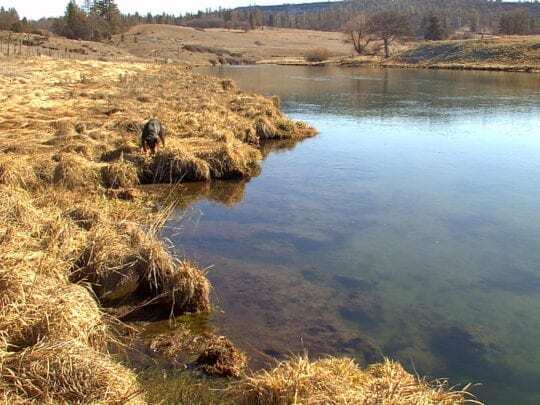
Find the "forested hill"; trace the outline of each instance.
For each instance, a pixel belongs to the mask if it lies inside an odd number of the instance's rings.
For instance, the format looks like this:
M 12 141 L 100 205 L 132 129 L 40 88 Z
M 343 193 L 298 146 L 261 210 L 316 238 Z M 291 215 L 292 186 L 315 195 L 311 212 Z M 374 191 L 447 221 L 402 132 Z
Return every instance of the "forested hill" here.
M 321 2 L 309 3 L 287 4 L 262 6 L 255 6 L 265 13 L 273 14 L 282 13 L 286 13 L 290 15 L 299 15 L 307 13 L 316 13 L 323 12 L 331 8 L 342 4 L 345 1 L 325 1 Z M 248 12 L 254 8 L 253 6 L 247 6 L 245 7 L 239 7 L 235 9 L 241 12 Z
M 498 28 L 499 20 L 502 14 L 518 10 L 525 10 L 532 22 L 531 27 L 531 32 L 540 32 L 540 5 L 539 1 L 521 2 L 508 2 L 485 0 L 346 0 L 344 1 L 295 4 L 288 4 L 273 6 L 244 7 L 233 10 L 239 16 L 256 13 L 260 13 L 257 17 L 265 25 L 270 25 L 295 28 L 327 30 L 338 30 L 354 15 L 360 12 L 371 13 L 391 9 L 406 13 L 414 17 L 434 13 L 444 18 L 450 28 L 455 30 L 465 27 L 473 27 L 475 31 L 495 32 Z
M 19 32 L 51 31 L 56 34 L 70 38 L 96 41 L 110 39 L 113 35 L 125 32 L 134 26 L 144 24 L 154 24 L 187 26 L 199 29 L 214 28 L 234 29 L 247 31 L 268 27 L 303 29 L 326 31 L 339 31 L 350 28 L 351 23 L 384 12 L 399 14 L 403 17 L 407 27 L 411 27 L 407 35 L 421 37 L 425 35 L 427 23 L 437 20 L 438 30 L 444 33 L 440 39 L 456 35 L 481 33 L 511 35 L 540 34 L 540 0 L 531 0 L 527 2 L 511 2 L 484 0 L 360 0 L 322 1 L 311 3 L 288 4 L 269 6 L 254 6 L 231 9 L 208 10 L 182 15 L 165 14 L 123 14 L 114 0 L 84 0 L 85 7 L 80 7 L 76 1 L 69 0 L 64 16 L 59 18 L 45 18 L 38 21 L 21 20 L 14 8 L 6 9 L 0 6 L 0 30 L 9 30 Z

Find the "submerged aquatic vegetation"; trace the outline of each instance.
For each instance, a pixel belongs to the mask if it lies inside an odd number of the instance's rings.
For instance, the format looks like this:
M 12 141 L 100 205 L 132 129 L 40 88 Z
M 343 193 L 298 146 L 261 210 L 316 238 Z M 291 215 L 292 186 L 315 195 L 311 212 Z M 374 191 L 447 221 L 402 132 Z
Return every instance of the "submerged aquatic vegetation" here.
M 180 365 L 186 361 L 189 357 L 195 357 L 192 365 L 207 375 L 217 377 L 231 377 L 236 378 L 240 377 L 247 366 L 247 356 L 236 348 L 229 339 L 225 337 L 206 332 L 201 335 L 195 334 L 186 328 L 180 327 L 172 334 L 166 334 L 157 336 L 152 339 L 149 346 L 151 350 L 158 353 L 170 362 L 176 365 Z
M 224 377 L 239 377 L 247 364 L 247 358 L 242 352 L 238 351 L 230 341 L 225 336 L 214 336 L 206 340 L 205 347 L 198 357 L 196 363 L 202 371 L 209 375 Z

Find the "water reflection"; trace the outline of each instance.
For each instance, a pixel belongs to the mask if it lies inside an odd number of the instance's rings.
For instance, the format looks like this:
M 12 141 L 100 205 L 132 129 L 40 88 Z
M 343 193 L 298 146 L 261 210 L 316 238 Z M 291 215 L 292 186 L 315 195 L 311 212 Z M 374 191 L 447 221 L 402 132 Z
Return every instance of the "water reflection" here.
M 453 384 L 482 381 L 481 398 L 490 403 L 537 403 L 540 399 L 540 308 L 540 218 L 537 214 L 540 197 L 540 76 L 506 73 L 282 67 L 242 67 L 212 72 L 238 80 L 241 88 L 281 96 L 287 112 L 316 126 L 321 134 L 300 144 L 286 143 L 264 146 L 263 174 L 249 182 L 216 182 L 211 185 L 187 185 L 180 197 L 186 208 L 168 223 L 183 229 L 171 236 L 180 252 L 210 268 L 218 308 L 211 323 L 250 353 L 255 367 L 267 364 L 270 358 L 308 350 L 312 355 L 337 354 L 352 355 L 364 364 L 379 360 L 382 354 L 395 357 L 411 370 L 430 375 L 450 377 Z

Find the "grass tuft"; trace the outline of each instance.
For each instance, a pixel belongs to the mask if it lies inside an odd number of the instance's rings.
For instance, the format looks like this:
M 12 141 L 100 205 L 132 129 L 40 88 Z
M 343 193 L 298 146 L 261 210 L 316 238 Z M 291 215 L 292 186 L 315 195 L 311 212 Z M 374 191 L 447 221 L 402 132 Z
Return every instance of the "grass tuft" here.
M 143 400 L 139 396 L 140 389 L 135 374 L 111 360 L 108 356 L 77 341 L 60 341 L 42 342 L 17 354 L 9 354 L 2 358 L 0 372 L 4 387 L 0 386 L 21 400 L 34 401 L 41 403 L 121 403 L 142 404 Z
M 99 184 L 98 168 L 95 164 L 88 160 L 79 156 L 72 154 L 66 154 L 61 156 L 59 161 L 54 170 L 53 178 L 53 182 L 70 190 L 85 189 L 89 189 L 96 188 Z
M 245 378 L 235 389 L 238 403 L 271 405 L 302 404 L 322 405 L 367 404 L 405 405 L 428 404 L 452 405 L 475 402 L 473 396 L 465 391 L 455 391 L 449 388 L 445 381 L 426 382 L 408 373 L 397 363 L 387 360 L 382 363 L 361 370 L 353 360 L 346 358 L 329 358 L 312 362 L 304 355 L 280 363 L 272 371 L 263 371 Z
M 138 169 L 133 163 L 125 161 L 123 159 L 109 164 L 101 168 L 101 176 L 104 187 L 117 189 L 120 188 L 131 188 L 137 186 L 139 183 Z

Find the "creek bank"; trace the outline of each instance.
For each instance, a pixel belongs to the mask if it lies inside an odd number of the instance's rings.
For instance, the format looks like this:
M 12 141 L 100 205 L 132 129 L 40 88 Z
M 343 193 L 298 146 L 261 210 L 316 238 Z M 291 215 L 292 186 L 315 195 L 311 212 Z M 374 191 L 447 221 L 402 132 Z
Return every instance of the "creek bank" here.
M 196 75 L 184 66 L 103 63 L 35 59 L 22 66 L 7 61 L 0 78 L 4 107 L 0 113 L 0 129 L 8 135 L 0 141 L 0 196 L 4 203 L 0 211 L 0 287 L 4 294 L 0 299 L 0 400 L 11 403 L 54 402 L 144 403 L 152 400 L 145 390 L 143 372 L 126 362 L 120 350 L 137 339 L 137 331 L 120 322 L 117 311 L 127 307 L 121 318 L 158 305 L 160 318 L 210 311 L 210 287 L 202 268 L 173 256 L 171 246 L 157 238 L 157 232 L 174 202 L 169 197 L 158 203 L 141 185 L 235 178 L 245 180 L 257 174 L 264 150 L 262 140 L 299 140 L 316 134 L 310 126 L 290 120 L 280 112 L 278 98 L 269 99 L 237 90 L 232 82 Z M 200 335 L 204 345 L 195 362 L 204 372 L 240 376 L 239 390 L 231 390 L 234 400 L 251 403 L 254 394 L 270 404 L 275 397 L 292 398 L 291 385 L 283 385 L 282 370 L 292 368 L 300 378 L 311 363 L 293 360 L 282 364 L 269 373 L 245 374 L 241 372 L 243 357 L 224 337 Z M 345 376 L 368 376 L 351 360 L 335 360 L 339 367 L 329 374 L 315 364 L 301 394 L 306 403 L 322 395 L 336 403 L 369 396 L 371 391 Z M 137 151 L 137 137 L 141 123 L 153 116 L 159 117 L 171 134 L 166 147 L 153 157 L 142 157 Z M 380 398 L 394 397 L 392 374 L 411 385 L 426 397 L 457 402 L 466 399 L 466 394 L 454 392 L 441 383 L 430 385 L 410 374 L 390 373 L 385 378 L 390 383 L 375 391 Z M 155 341 L 154 348 L 175 356 L 192 337 L 180 336 L 172 340 Z M 191 403 L 201 400 L 199 394 L 189 391 L 180 400 Z M 338 384 L 321 394 L 321 383 L 331 380 Z M 335 378 L 340 369 L 344 378 Z M 273 387 L 272 380 L 282 381 Z M 373 379 L 374 388 L 381 382 Z

